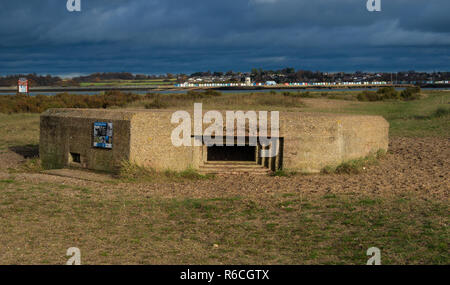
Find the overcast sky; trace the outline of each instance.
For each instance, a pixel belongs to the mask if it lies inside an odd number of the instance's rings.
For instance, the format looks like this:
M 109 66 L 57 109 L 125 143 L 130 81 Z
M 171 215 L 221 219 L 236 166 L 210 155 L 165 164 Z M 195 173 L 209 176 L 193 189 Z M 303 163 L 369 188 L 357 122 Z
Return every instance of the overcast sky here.
M 126 72 L 152 74 L 204 71 L 248 71 L 252 68 L 279 69 L 286 67 L 326 71 L 398 71 L 403 70 L 450 71 L 450 0 L 382 0 L 382 12 L 367 12 L 365 0 L 127 0 L 81 0 L 82 12 L 67 12 L 65 0 L 0 0 L 0 74 L 25 73 L 35 72 L 42 74 L 67 75 L 97 72 Z

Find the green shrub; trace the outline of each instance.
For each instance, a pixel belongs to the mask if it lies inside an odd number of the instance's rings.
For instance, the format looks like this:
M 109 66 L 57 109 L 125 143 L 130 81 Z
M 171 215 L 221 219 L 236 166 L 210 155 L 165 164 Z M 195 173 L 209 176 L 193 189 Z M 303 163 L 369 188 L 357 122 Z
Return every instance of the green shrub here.
M 360 101 L 378 101 L 382 100 L 380 94 L 374 91 L 371 91 L 365 90 L 363 91 L 357 95 L 357 99 Z
M 399 94 L 399 92 L 393 87 L 383 87 L 379 89 L 378 88 L 377 94 L 381 95 L 380 98 L 380 100 L 396 100 L 400 99 Z
M 400 97 L 404 100 L 406 101 L 419 99 L 421 90 L 420 87 L 409 87 L 407 88 L 401 92 Z
M 394 87 L 383 87 L 376 91 L 371 91 L 365 90 L 358 94 L 356 98 L 360 101 L 369 101 L 373 102 L 373 101 L 396 100 L 402 100 L 406 101 L 420 99 L 420 87 L 409 87 L 399 93 Z
M 441 107 L 439 108 L 435 111 L 434 112 L 431 116 L 431 117 L 435 118 L 439 118 L 443 117 L 448 116 L 450 115 L 450 109 L 448 108 Z

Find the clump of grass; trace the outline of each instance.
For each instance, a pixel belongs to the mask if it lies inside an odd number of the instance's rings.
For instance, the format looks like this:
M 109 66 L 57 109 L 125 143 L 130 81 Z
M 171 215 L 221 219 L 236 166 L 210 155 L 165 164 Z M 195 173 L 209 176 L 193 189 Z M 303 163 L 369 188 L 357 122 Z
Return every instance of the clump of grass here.
M 321 173 L 326 174 L 331 174 L 335 173 L 336 167 L 330 166 L 325 166 L 321 171 Z
M 376 159 L 378 160 L 382 159 L 386 156 L 387 152 L 387 151 L 383 149 L 379 149 L 375 154 Z
M 44 170 L 43 166 L 42 168 L 41 160 L 38 158 L 30 158 L 32 159 L 28 159 L 21 165 L 19 170 L 21 171 L 34 173 L 38 173 Z
M 450 109 L 448 108 L 441 107 L 437 109 L 436 109 L 431 116 L 431 118 L 439 118 L 443 117 L 448 116 L 450 115 Z
M 340 174 L 357 174 L 361 173 L 361 172 L 367 164 L 372 164 L 372 163 L 371 159 L 369 162 L 368 158 L 364 158 L 362 159 L 358 159 L 345 162 L 341 164 L 335 169 L 335 173 Z
M 357 96 L 358 101 L 368 101 L 372 102 L 377 101 L 381 101 L 382 99 L 382 98 L 377 92 L 373 91 L 369 91 L 365 90 L 366 91 L 363 91 L 359 94 Z
M 327 166 L 323 168 L 321 172 L 324 174 L 358 174 L 364 171 L 366 167 L 372 165 L 377 164 L 379 160 L 383 158 L 386 154 L 385 150 L 380 149 L 375 153 L 370 154 L 365 157 L 344 162 L 339 165 L 335 167 L 331 166 Z
M 126 161 L 122 161 L 119 173 L 119 177 L 124 180 L 132 181 L 141 180 L 153 180 L 155 176 L 155 171 L 151 169 L 143 167 L 129 161 L 124 160 Z

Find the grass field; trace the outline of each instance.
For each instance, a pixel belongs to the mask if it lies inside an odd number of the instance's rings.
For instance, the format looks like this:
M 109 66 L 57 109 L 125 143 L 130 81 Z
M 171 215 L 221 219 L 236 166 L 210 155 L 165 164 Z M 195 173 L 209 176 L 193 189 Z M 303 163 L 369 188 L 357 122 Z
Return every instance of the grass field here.
M 98 189 L 98 184 L 90 187 L 46 182 L 37 183 L 21 182 L 12 178 L 0 180 L 1 216 L 0 225 L 2 229 L 0 263 L 37 264 L 65 264 L 65 246 L 79 245 L 83 262 L 93 264 L 281 264 L 365 264 L 367 257 L 364 252 L 370 247 L 375 246 L 383 249 L 383 264 L 448 264 L 448 230 L 445 226 L 448 221 L 448 204 L 444 201 L 426 201 L 411 192 L 397 197 L 381 197 L 377 195 L 363 195 L 355 193 L 311 196 L 300 193 L 283 193 L 267 195 L 263 198 L 242 196 L 207 198 L 166 198 L 125 189 Z
M 348 175 L 340 174 L 281 177 L 239 178 L 232 177 L 204 179 L 193 175 L 173 175 L 161 180 L 138 181 L 111 178 L 103 183 L 51 176 L 38 173 L 39 169 L 23 167 L 36 161 L 25 160 L 15 152 L 19 148 L 37 148 L 39 141 L 39 114 L 0 114 L 0 264 L 65 264 L 65 251 L 74 245 L 82 250 L 82 264 L 365 264 L 367 260 L 366 251 L 369 247 L 379 247 L 382 251 L 382 264 L 450 264 L 449 245 L 448 152 L 447 148 L 450 131 L 450 116 L 448 112 L 435 112 L 439 109 L 449 110 L 450 92 L 424 90 L 425 98 L 417 101 L 399 102 L 354 102 L 354 93 L 312 94 L 311 98 L 301 98 L 272 94 L 259 95 L 227 94 L 216 97 L 184 100 L 169 98 L 167 108 L 192 107 L 193 102 L 204 102 L 205 108 L 230 109 L 253 109 L 350 113 L 382 115 L 389 121 L 394 145 L 388 154 L 362 174 Z M 127 108 L 145 108 L 146 100 L 131 103 Z
M 39 141 L 39 114 L 20 114 L 8 115 L 0 113 L 0 153 L 6 151 L 9 147 L 20 146 L 33 145 L 37 145 Z
M 440 136 L 447 137 L 450 132 L 450 120 L 448 115 L 442 116 L 436 116 L 435 112 L 440 109 L 450 110 L 450 91 L 425 91 L 422 92 L 427 96 L 424 99 L 404 102 L 356 102 L 342 108 L 313 108 L 312 111 L 327 112 L 339 112 L 353 114 L 366 114 L 383 116 L 390 124 L 390 135 L 397 136 L 419 137 L 428 136 Z

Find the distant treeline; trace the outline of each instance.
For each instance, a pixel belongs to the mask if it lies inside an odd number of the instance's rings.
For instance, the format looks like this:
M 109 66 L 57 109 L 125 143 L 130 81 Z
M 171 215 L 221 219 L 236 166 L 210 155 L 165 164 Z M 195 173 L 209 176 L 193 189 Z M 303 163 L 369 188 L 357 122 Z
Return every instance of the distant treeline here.
M 95 82 L 111 80 L 138 80 L 159 79 L 163 80 L 171 78 L 172 75 L 169 74 L 165 75 L 146 75 L 138 74 L 134 75 L 130 73 L 124 72 L 118 73 L 94 73 L 86 76 L 82 76 L 74 77 L 70 79 L 63 79 L 57 76 L 46 75 L 28 74 L 24 74 L 10 75 L 2 77 L 0 75 L 0 86 L 2 87 L 17 86 L 18 78 L 27 78 L 29 82 L 29 86 L 77 86 L 81 83 L 86 82 Z
M 161 80 L 172 78 L 173 75 L 169 74 L 163 75 L 154 75 L 134 74 L 126 72 L 111 72 L 109 73 L 95 73 L 85 76 L 81 76 L 72 78 L 72 80 L 79 83 L 84 82 L 89 82 L 119 80 L 140 80 L 159 79 L 163 79 Z
M 9 114 L 14 113 L 40 113 L 50 108 L 96 108 L 123 107 L 129 103 L 143 99 L 147 96 L 129 93 L 125 93 L 117 91 L 109 91 L 102 95 L 71 95 L 67 93 L 63 93 L 53 96 L 39 95 L 35 96 L 17 95 L 0 95 L 0 113 L 5 113 Z
M 450 72 L 432 72 L 434 73 L 412 71 L 392 73 L 371 73 L 359 71 L 350 73 L 341 72 L 335 73 L 330 73 L 318 71 L 300 70 L 293 68 L 286 68 L 278 70 L 266 70 L 254 68 L 249 72 L 236 72 L 232 71 L 222 72 L 218 71 L 196 72 L 189 75 L 185 74 L 168 74 L 156 75 L 134 74 L 125 72 L 94 73 L 89 75 L 74 77 L 70 79 L 63 79 L 57 76 L 29 74 L 11 75 L 0 78 L 0 86 L 16 86 L 19 78 L 24 77 L 28 79 L 31 86 L 78 86 L 82 83 L 88 83 L 121 80 L 145 80 L 156 79 L 159 81 L 169 81 L 175 78 L 177 82 L 182 83 L 186 81 L 190 78 L 201 78 L 206 82 L 211 81 L 244 82 L 246 77 L 250 77 L 254 82 L 276 81 L 278 83 L 303 82 L 360 82 L 364 81 L 409 82 L 417 82 L 450 81 Z
M 21 78 L 27 78 L 29 82 L 29 86 L 61 86 L 63 82 L 61 78 L 60 77 L 56 77 L 49 75 L 44 76 L 33 74 L 19 74 L 17 75 L 11 75 L 3 77 L 0 77 L 0 86 L 5 87 L 13 86 L 17 86 L 18 79 Z

